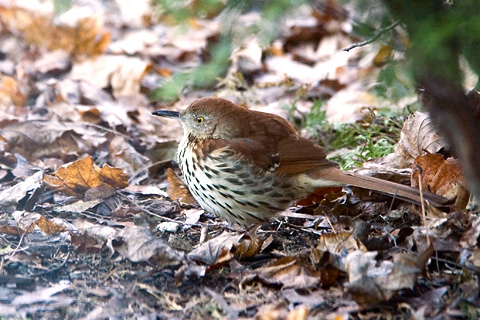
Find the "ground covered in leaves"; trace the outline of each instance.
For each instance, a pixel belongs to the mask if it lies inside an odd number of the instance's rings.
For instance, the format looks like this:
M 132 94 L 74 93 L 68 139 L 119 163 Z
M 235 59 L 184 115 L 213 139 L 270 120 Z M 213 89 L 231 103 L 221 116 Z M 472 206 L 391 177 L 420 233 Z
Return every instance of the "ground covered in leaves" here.
M 395 130 L 376 109 L 400 110 L 417 105 L 415 91 L 401 81 L 402 55 L 380 41 L 345 52 L 341 50 L 357 42 L 349 16 L 356 9 L 329 1 L 318 1 L 313 5 L 301 5 L 273 23 L 278 32 L 267 42 L 259 31 L 269 23 L 259 10 L 227 12 L 221 2 L 201 17 L 178 22 L 175 15 L 147 1 L 79 1 L 54 13 L 53 1 L 4 1 L 0 6 L 0 317 L 16 319 L 213 319 L 475 319 L 479 318 L 480 219 L 470 200 L 461 171 L 425 115 L 415 111 Z M 255 231 L 226 224 L 197 206 L 182 183 L 178 169 L 172 160 L 183 130 L 177 122 L 153 117 L 150 112 L 159 109 L 181 110 L 198 96 L 221 96 L 252 109 L 279 114 L 294 122 L 302 135 L 319 141 L 335 158 L 354 159 L 356 163 L 375 157 L 358 171 L 438 193 L 453 201 L 447 208 L 420 207 L 357 188 L 318 190 Z M 185 72 L 195 68 L 206 76 L 217 61 L 211 48 L 220 43 L 226 27 L 235 35 L 220 79 L 206 84 Z M 347 122 L 360 129 L 348 134 L 336 125 Z M 395 152 L 380 158 L 377 150 L 393 151 L 386 138 L 395 141 Z M 340 137 L 350 137 L 349 143 L 337 144 Z M 343 147 L 359 147 L 352 153 L 345 153 Z M 378 81 L 393 73 L 389 84 Z

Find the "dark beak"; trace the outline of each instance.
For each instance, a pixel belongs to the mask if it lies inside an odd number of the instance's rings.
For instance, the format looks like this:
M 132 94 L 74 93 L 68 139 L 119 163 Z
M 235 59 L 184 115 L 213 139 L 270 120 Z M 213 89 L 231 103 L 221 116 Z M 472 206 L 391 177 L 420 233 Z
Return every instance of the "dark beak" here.
M 161 110 L 157 110 L 157 111 L 152 112 L 153 115 L 170 118 L 178 118 L 180 117 L 180 113 L 176 111 Z

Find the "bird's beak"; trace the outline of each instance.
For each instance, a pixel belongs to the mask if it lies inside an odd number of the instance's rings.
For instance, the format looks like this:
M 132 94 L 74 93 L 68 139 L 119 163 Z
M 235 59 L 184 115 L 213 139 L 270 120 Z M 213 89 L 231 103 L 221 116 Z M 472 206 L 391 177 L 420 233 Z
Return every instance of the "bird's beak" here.
M 170 118 L 174 118 L 179 119 L 180 117 L 180 113 L 176 111 L 161 110 L 157 110 L 157 111 L 152 112 L 153 115 Z

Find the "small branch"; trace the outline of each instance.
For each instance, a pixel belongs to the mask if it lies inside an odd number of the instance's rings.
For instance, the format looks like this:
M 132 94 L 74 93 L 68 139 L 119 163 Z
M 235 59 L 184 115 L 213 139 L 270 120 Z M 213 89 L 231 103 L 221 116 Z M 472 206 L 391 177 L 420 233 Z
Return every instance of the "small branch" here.
M 428 245 L 431 245 L 431 243 L 429 235 L 429 229 L 426 218 L 425 203 L 423 195 L 422 182 L 422 174 L 423 170 L 422 170 L 421 166 L 417 165 L 418 169 L 418 184 L 420 196 L 422 214 L 422 218 L 425 229 L 427 242 Z
M 392 25 L 382 28 L 371 38 L 365 41 L 358 43 L 356 43 L 342 50 L 347 52 L 351 51 L 350 50 L 355 48 L 364 46 L 369 44 L 375 41 L 383 34 L 391 30 L 400 24 L 400 21 L 397 21 L 392 24 Z

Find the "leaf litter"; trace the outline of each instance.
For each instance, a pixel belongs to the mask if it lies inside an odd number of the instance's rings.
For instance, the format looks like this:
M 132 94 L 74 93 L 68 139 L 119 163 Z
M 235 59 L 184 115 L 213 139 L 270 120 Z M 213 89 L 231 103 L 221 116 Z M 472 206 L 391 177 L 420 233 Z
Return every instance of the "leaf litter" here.
M 366 47 L 344 54 L 341 49 L 356 42 L 346 8 L 332 0 L 323 2 L 323 10 L 304 5 L 287 17 L 277 40 L 267 47 L 255 33 L 238 41 L 232 51 L 228 69 L 215 90 L 210 87 L 185 87 L 178 102 L 148 101 L 156 88 L 172 79 L 174 74 L 208 62 L 207 49 L 217 41 L 221 32 L 221 5 L 202 19 L 192 19 L 186 26 L 176 25 L 173 17 L 156 13 L 149 1 L 139 1 L 132 7 L 128 1 L 92 1 L 91 7 L 76 3 L 65 12 L 53 12 L 53 1 L 5 2 L 0 7 L 0 17 L 3 27 L 0 48 L 5 57 L 0 63 L 0 245 L 0 316 L 7 317 L 41 319 L 72 318 L 176 318 L 195 319 L 218 318 L 244 319 L 451 318 L 475 318 L 479 316 L 480 218 L 472 208 L 462 172 L 425 114 L 417 113 L 407 118 L 394 153 L 356 170 L 435 191 L 454 201 L 447 211 L 426 207 L 426 226 L 420 208 L 354 188 L 320 190 L 254 231 L 227 225 L 199 208 L 189 194 L 172 159 L 182 132 L 180 125 L 150 117 L 151 110 L 161 108 L 179 110 L 198 97 L 216 94 L 256 110 L 274 112 L 296 122 L 313 106 L 312 99 L 323 99 L 328 122 L 353 122 L 366 117 L 365 106 L 401 108 L 409 100 L 392 102 L 376 96 L 368 89 L 392 54 L 392 48 L 384 45 L 371 52 Z M 257 12 L 241 14 L 235 27 L 240 30 L 263 20 Z M 299 107 L 291 113 L 281 106 L 293 104 Z

